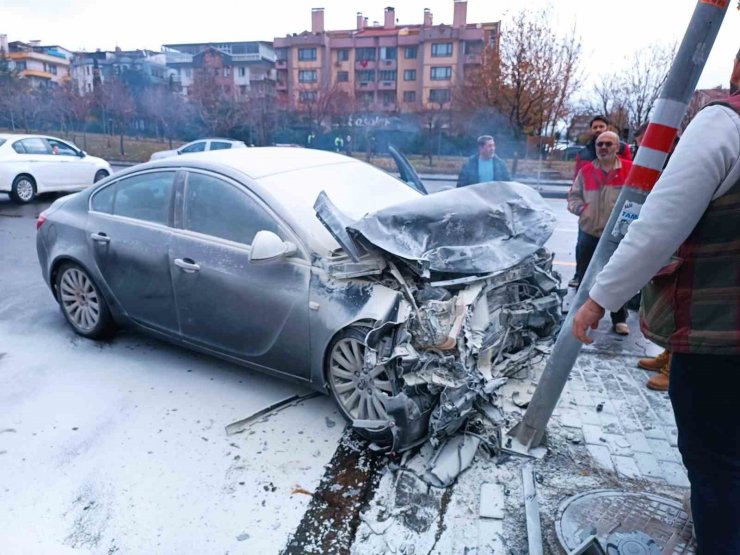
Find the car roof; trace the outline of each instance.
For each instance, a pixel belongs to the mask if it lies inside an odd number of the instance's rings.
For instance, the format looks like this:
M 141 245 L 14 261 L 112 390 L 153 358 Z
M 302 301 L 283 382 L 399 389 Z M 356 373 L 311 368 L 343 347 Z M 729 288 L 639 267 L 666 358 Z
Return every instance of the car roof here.
M 361 218 L 364 214 L 420 195 L 404 183 L 381 170 L 354 158 L 331 152 L 312 149 L 297 149 L 289 147 L 256 147 L 233 150 L 220 150 L 194 153 L 179 157 L 159 159 L 135 166 L 117 175 L 124 176 L 132 172 L 150 169 L 201 169 L 219 172 L 237 179 L 239 175 L 249 178 L 251 189 L 270 205 L 276 207 L 282 216 L 291 220 L 309 234 L 314 241 L 312 247 L 318 252 L 330 250 L 338 246 L 314 215 L 313 206 L 320 192 L 326 191 L 332 201 L 351 219 Z M 363 179 L 353 180 L 352 175 L 364 175 Z M 374 183 L 373 189 L 367 188 L 368 179 Z M 343 179 L 336 179 L 340 171 Z
M 30 138 L 38 138 L 51 139 L 58 140 L 64 142 L 72 142 L 71 140 L 63 139 L 56 137 L 43 134 L 0 134 L 0 139 L 4 139 L 8 141 L 12 140 L 16 140 Z

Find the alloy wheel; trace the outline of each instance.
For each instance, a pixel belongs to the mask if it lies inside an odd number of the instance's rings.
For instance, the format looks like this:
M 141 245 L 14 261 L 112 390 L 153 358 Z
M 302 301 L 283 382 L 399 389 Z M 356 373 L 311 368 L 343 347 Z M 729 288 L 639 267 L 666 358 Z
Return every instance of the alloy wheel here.
M 88 332 L 94 329 L 100 321 L 101 309 L 99 294 L 92 282 L 85 272 L 77 268 L 69 268 L 63 274 L 60 281 L 60 296 L 63 308 L 72 323 L 82 331 Z
M 16 193 L 19 199 L 23 202 L 28 202 L 33 198 L 34 194 L 34 185 L 29 179 L 23 178 L 18 181 L 16 187 Z
M 382 420 L 387 418 L 387 413 L 385 407 L 385 401 L 393 392 L 391 382 L 384 366 L 380 365 L 370 369 L 364 367 L 365 346 L 362 342 L 351 337 L 345 337 L 335 343 L 330 355 L 329 366 L 330 377 L 336 398 L 350 417 L 356 419 Z

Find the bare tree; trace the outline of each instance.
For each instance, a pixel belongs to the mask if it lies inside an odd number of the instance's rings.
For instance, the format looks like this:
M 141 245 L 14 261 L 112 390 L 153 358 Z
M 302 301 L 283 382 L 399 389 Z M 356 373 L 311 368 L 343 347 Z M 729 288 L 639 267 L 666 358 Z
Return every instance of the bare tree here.
M 124 83 L 115 77 L 106 80 L 104 84 L 101 85 L 98 96 L 98 102 L 104 118 L 109 118 L 110 122 L 110 130 L 111 134 L 118 134 L 119 138 L 120 155 L 125 158 L 124 138 L 129 122 L 136 112 L 136 107 L 133 99 L 128 89 Z
M 676 52 L 676 43 L 669 45 L 654 44 L 637 52 L 632 59 L 627 71 L 622 76 L 624 102 L 630 125 L 636 128 L 646 122 L 657 98 L 667 78 L 670 67 Z
M 142 115 L 151 121 L 155 122 L 157 135 L 168 141 L 168 146 L 171 150 L 173 141 L 178 130 L 185 124 L 192 112 L 192 108 L 180 94 L 163 87 L 145 89 L 140 98 Z
M 244 124 L 247 120 L 247 99 L 240 96 L 237 89 L 233 84 L 221 82 L 211 78 L 204 72 L 195 76 L 193 83 L 189 90 L 189 97 L 197 117 L 202 125 L 213 135 L 230 136 L 234 129 Z

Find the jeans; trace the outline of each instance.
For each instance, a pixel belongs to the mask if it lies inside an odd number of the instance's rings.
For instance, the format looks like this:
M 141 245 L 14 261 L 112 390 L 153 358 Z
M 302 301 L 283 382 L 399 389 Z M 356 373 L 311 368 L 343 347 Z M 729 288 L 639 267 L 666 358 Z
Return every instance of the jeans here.
M 586 271 L 595 251 L 600 238 L 589 234 L 579 229 L 576 247 L 576 277 L 580 283 L 585 275 Z M 616 312 L 610 313 L 612 324 L 614 324 L 626 322 L 628 314 L 627 306 L 623 306 Z
M 671 367 L 669 391 L 678 429 L 678 445 L 691 485 L 691 504 L 698 547 L 697 555 L 740 555 L 740 407 L 737 402 L 740 389 L 740 355 L 710 355 L 673 353 Z

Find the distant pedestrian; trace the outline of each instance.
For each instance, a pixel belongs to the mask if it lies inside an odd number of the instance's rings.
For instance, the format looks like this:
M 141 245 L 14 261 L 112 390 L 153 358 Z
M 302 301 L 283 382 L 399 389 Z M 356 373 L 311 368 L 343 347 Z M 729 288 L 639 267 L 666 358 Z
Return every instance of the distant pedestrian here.
M 348 157 L 352 155 L 352 139 L 351 135 L 348 134 L 345 139 L 345 153 Z
M 496 181 L 510 181 L 511 178 L 505 162 L 501 158 L 496 155 L 496 146 L 494 138 L 490 135 L 483 135 L 477 138 L 478 153 L 470 157 L 465 163 L 461 169 L 457 182 L 457 187 L 461 187 L 473 184 Z
M 337 153 L 341 152 L 344 148 L 344 141 L 341 136 L 337 135 L 334 140 L 335 150 Z

